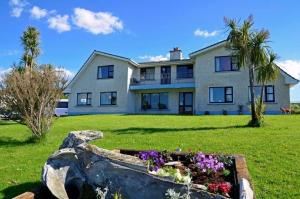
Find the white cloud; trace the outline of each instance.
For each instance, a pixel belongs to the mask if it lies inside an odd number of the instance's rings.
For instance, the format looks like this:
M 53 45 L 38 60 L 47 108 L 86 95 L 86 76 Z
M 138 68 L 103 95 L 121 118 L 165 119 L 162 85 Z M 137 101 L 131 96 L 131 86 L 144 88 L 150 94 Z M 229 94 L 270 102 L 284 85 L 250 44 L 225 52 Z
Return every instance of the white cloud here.
M 51 17 L 48 19 L 48 24 L 49 24 L 48 26 L 49 28 L 57 30 L 57 32 L 61 33 L 62 32 L 69 31 L 71 30 L 71 26 L 68 21 L 69 17 L 68 15 L 62 15 L 64 16 L 58 15 Z
M 162 55 L 158 55 L 154 56 L 148 55 L 139 56 L 138 58 L 143 60 L 146 61 L 165 61 L 169 60 L 170 56 L 169 52 L 168 54 L 164 55 L 166 56 Z
M 71 80 L 75 75 L 75 73 L 67 69 L 61 67 L 57 67 L 56 69 L 55 67 L 55 70 L 64 74 L 68 80 Z M 12 70 L 12 68 L 4 68 L 0 67 L 0 81 L 2 81 L 5 74 L 6 74 Z
M 4 69 L 1 67 L 0 68 L 0 81 L 2 81 L 5 74 L 6 74 L 11 71 L 12 68 L 8 68 Z
M 279 61 L 278 60 L 277 65 L 284 70 L 289 74 L 298 79 L 300 79 L 300 60 L 282 60 L 284 61 Z
M 36 19 L 40 19 L 46 16 L 47 14 L 47 10 L 45 9 L 43 9 L 37 6 L 34 6 L 30 11 L 31 17 Z
M 9 0 L 9 5 L 10 5 L 12 9 L 10 15 L 11 13 L 11 16 L 19 18 L 17 17 L 20 17 L 23 11 L 25 6 L 28 4 L 27 1 L 23 0 Z
M 217 36 L 219 33 L 219 31 L 215 30 L 216 31 L 209 32 L 206 30 L 197 29 L 194 31 L 194 35 L 197 36 L 206 38 L 209 37 Z
M 123 28 L 123 24 L 121 20 L 117 17 L 108 12 L 92 12 L 92 11 L 81 8 L 75 8 L 74 11 L 73 22 L 77 27 L 82 28 L 89 32 L 96 35 L 101 34 L 105 34 L 103 35 L 109 34 L 117 30 L 122 30 Z
M 67 69 L 60 67 L 55 69 L 57 70 L 56 71 L 63 73 L 65 76 L 66 74 L 67 79 L 71 80 L 75 75 L 73 72 Z

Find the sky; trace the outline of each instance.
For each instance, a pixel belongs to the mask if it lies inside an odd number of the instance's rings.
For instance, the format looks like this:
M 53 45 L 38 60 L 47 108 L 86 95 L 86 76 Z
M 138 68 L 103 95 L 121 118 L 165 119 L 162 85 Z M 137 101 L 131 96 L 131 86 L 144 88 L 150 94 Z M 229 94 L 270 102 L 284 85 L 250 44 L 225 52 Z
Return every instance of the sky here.
M 223 17 L 233 18 L 242 20 L 253 14 L 256 29 L 266 29 L 270 31 L 271 35 L 269 44 L 279 56 L 278 65 L 296 78 L 300 79 L 300 14 L 299 10 L 300 0 L 280 0 L 276 1 L 270 0 L 236 0 L 226 1 L 212 0 L 208 1 L 190 0 L 167 0 L 163 1 L 159 0 L 70 0 L 0 0 L 0 75 L 7 72 L 13 63 L 18 63 L 23 51 L 20 40 L 21 33 L 29 26 L 35 26 L 40 32 L 42 53 L 39 59 L 39 63 L 49 63 L 64 69 L 71 78 L 78 71 L 93 50 L 99 50 L 131 58 L 136 61 L 151 61 L 168 59 L 168 53 L 174 46 L 182 49 L 184 57 L 188 58 L 189 53 L 224 39 L 228 33 L 224 25 Z M 300 83 L 291 89 L 291 101 L 300 101 Z

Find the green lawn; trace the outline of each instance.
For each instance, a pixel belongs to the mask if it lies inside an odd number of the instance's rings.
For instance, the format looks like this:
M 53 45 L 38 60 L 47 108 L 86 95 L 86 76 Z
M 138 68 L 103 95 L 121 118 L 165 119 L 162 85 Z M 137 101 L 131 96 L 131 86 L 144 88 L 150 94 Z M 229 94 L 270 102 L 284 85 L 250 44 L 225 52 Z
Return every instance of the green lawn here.
M 300 198 L 300 115 L 284 116 L 266 116 L 267 125 L 262 128 L 250 128 L 245 126 L 250 116 L 172 116 L 116 115 L 98 115 L 96 116 L 79 116 L 59 118 L 55 122 L 45 141 L 37 144 L 26 143 L 30 133 L 25 126 L 11 122 L 0 121 L 0 197 L 9 198 L 38 185 L 42 167 L 48 156 L 57 149 L 69 131 L 87 129 L 100 130 L 104 132 L 104 139 L 93 142 L 100 147 L 111 149 L 115 148 L 173 150 L 178 147 L 187 150 L 233 154 L 245 154 L 249 169 L 255 188 L 257 198 Z

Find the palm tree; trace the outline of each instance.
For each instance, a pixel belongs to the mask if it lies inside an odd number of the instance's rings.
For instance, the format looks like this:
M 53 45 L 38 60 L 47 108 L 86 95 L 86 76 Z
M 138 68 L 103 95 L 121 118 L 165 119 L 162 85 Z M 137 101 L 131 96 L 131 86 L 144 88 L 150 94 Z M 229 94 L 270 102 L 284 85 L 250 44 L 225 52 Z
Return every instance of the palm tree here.
M 38 30 L 34 27 L 29 26 L 23 33 L 23 34 L 21 37 L 21 41 L 24 49 L 24 53 L 22 57 L 22 60 L 25 66 L 25 67 L 29 67 L 31 69 L 36 66 L 37 66 L 36 61 L 36 59 L 40 53 L 40 46 L 39 48 L 40 42 L 40 37 L 39 39 L 40 34 Z
M 270 51 L 268 54 L 267 62 L 266 64 L 256 68 L 257 73 L 256 77 L 256 81 L 261 85 L 261 91 L 259 104 L 262 105 L 263 101 L 264 87 L 268 81 L 273 81 L 277 78 L 278 74 L 278 68 L 276 64 L 275 63 L 276 58 L 277 60 L 277 56 L 274 52 Z
M 240 26 L 237 21 L 233 19 L 229 19 L 225 18 L 224 20 L 226 25 L 229 29 L 229 34 L 227 39 L 228 41 L 228 48 L 232 50 L 232 54 L 236 57 L 239 63 L 239 67 L 248 68 L 249 72 L 250 97 L 251 99 L 251 118 L 250 125 L 255 126 L 259 125 L 258 117 L 257 117 L 255 105 L 254 87 L 255 81 L 255 71 L 256 67 L 260 66 L 265 65 L 266 61 L 266 54 L 268 47 L 266 44 L 269 37 L 269 32 L 265 30 L 260 30 L 262 31 L 257 32 L 252 29 L 253 24 L 254 24 L 252 16 L 249 16 L 248 19 L 244 20 L 243 24 Z

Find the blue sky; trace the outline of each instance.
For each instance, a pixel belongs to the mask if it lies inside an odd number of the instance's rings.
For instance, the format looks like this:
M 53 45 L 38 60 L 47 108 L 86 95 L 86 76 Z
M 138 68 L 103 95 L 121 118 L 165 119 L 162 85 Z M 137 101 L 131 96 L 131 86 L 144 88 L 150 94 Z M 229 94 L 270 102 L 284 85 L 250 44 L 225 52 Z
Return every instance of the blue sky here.
M 149 1 L 145 0 L 134 1 L 126 0 L 51 0 L 46 1 L 28 0 L 10 0 L 8 1 L 0 1 L 0 28 L 1 32 L 0 43 L 0 74 L 6 71 L 14 62 L 18 62 L 22 53 L 22 48 L 20 44 L 20 36 L 27 26 L 31 25 L 37 27 L 41 34 L 43 52 L 39 60 L 40 63 L 51 63 L 64 68 L 71 73 L 76 73 L 87 58 L 94 49 L 108 52 L 131 58 L 137 61 L 157 60 L 166 59 L 168 51 L 175 46 L 181 47 L 185 57 L 193 51 L 226 38 L 223 20 L 224 16 L 232 18 L 244 19 L 250 14 L 254 15 L 256 29 L 264 28 L 269 30 L 271 34 L 271 46 L 280 57 L 278 64 L 295 77 L 300 79 L 300 28 L 299 24 L 300 14 L 299 9 L 300 1 L 275 1 L 267 0 L 263 1 L 257 0 L 250 1 L 242 0 L 221 1 L 215 0 L 205 1 L 185 1 L 175 0 L 169 1 L 153 0 Z M 291 89 L 291 101 L 300 101 L 300 84 Z

